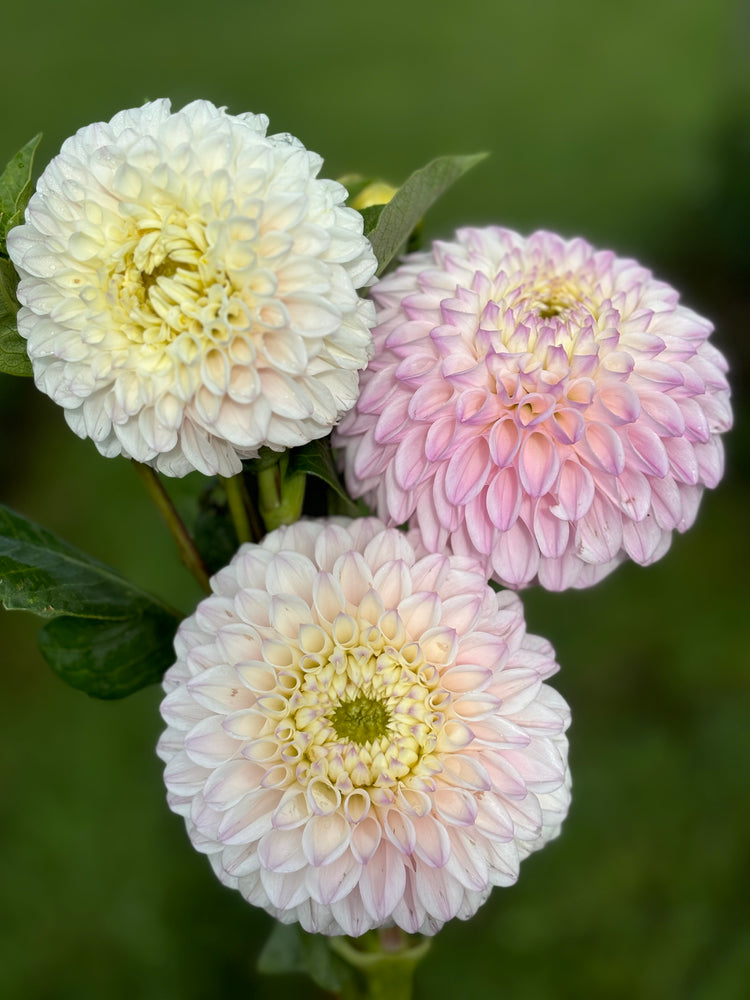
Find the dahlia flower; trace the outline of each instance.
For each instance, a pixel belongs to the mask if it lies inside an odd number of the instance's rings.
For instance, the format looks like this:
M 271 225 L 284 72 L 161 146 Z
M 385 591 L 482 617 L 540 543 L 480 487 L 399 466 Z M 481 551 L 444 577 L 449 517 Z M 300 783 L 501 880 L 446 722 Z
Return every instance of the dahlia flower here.
M 176 477 L 193 470 L 231 476 L 264 445 L 279 451 L 323 436 L 356 399 L 358 375 L 371 353 L 372 304 L 359 298 L 356 289 L 370 280 L 377 265 L 358 213 L 344 206 L 347 191 L 336 182 L 316 178 L 323 161 L 290 135 L 266 136 L 267 117 L 251 113 L 233 116 L 203 100 L 171 114 L 169 100 L 159 100 L 86 127 L 67 140 L 42 175 L 26 211 L 26 222 L 8 235 L 8 251 L 20 275 L 18 329 L 25 339 L 37 386 L 65 409 L 66 420 L 79 436 L 92 438 L 102 455 L 127 455 Z
M 436 242 L 431 251 L 413 254 L 372 290 L 378 312 L 374 359 L 362 377 L 360 399 L 339 427 L 334 441 L 344 449 L 346 481 L 352 496 L 364 496 L 381 518 L 418 527 L 428 550 L 476 555 L 495 580 L 513 588 L 537 582 L 552 590 L 593 585 L 627 556 L 644 566 L 658 559 L 669 547 L 672 530 L 685 531 L 694 521 L 703 488 L 716 486 L 724 470 L 721 434 L 732 425 L 725 359 L 708 340 L 713 325 L 678 302 L 678 294 L 636 263 L 592 248 L 588 243 L 538 231 L 527 239 L 501 228 L 459 230 L 454 243 Z
M 558 668 L 548 641 L 526 634 L 520 600 L 513 592 L 494 593 L 473 558 L 418 554 L 407 535 L 374 519 L 300 522 L 271 532 L 260 545 L 243 545 L 229 566 L 212 578 L 213 592 L 179 628 L 175 644 L 177 660 L 165 675 L 162 714 L 168 726 L 159 743 L 171 809 L 184 816 L 193 846 L 207 854 L 219 879 L 284 922 L 298 921 L 310 932 L 359 935 L 374 927 L 394 924 L 409 932 L 434 933 L 447 919 L 472 915 L 496 885 L 510 885 L 517 878 L 519 861 L 557 835 L 569 804 L 565 701 L 543 681 Z

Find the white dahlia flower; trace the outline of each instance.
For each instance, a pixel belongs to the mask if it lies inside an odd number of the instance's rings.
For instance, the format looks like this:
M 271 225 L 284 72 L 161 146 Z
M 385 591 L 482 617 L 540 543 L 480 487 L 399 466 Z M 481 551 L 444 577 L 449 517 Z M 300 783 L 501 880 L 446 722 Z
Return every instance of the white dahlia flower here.
M 459 229 L 453 242 L 435 242 L 430 250 L 410 255 L 372 290 L 378 312 L 374 359 L 362 377 L 360 398 L 336 431 L 335 442 L 344 450 L 347 486 L 352 497 L 364 496 L 382 519 L 419 528 L 428 550 L 476 556 L 496 581 L 514 588 L 537 582 L 551 590 L 594 585 L 627 557 L 646 566 L 667 552 L 674 529 L 682 533 L 693 524 L 704 488 L 717 486 L 723 471 L 722 435 L 732 424 L 726 361 L 709 339 L 713 324 L 679 303 L 679 294 L 637 263 L 594 248 L 581 239 L 568 240 L 540 231 L 527 238 L 498 227 Z
M 43 173 L 26 211 L 26 222 L 8 235 L 8 252 L 20 275 L 18 329 L 25 339 L 37 386 L 65 409 L 66 420 L 79 436 L 92 438 L 102 455 L 132 457 L 174 477 L 194 470 L 231 476 L 264 445 L 279 451 L 324 436 L 357 398 L 358 373 L 370 357 L 373 307 L 356 293 L 373 276 L 376 262 L 358 213 L 344 206 L 347 191 L 336 182 L 316 178 L 323 160 L 290 135 L 266 136 L 267 117 L 250 113 L 234 116 L 202 100 L 171 114 L 169 100 L 159 100 L 84 128 L 68 140 Z
M 175 641 L 177 661 L 167 672 L 162 713 L 168 726 L 159 743 L 171 809 L 184 816 L 194 847 L 207 854 L 219 879 L 284 922 L 298 921 L 310 932 L 359 935 L 374 927 L 395 924 L 408 932 L 435 933 L 449 918 L 471 916 L 494 887 L 516 881 L 519 861 L 557 835 L 569 805 L 566 729 L 570 713 L 563 699 L 543 681 L 558 669 L 552 648 L 546 640 L 526 634 L 521 601 L 513 592 L 494 593 L 473 558 L 418 554 L 408 536 L 373 519 L 342 521 L 300 522 L 269 534 L 260 545 L 243 545 L 229 566 L 212 578 L 213 592 L 181 626 Z

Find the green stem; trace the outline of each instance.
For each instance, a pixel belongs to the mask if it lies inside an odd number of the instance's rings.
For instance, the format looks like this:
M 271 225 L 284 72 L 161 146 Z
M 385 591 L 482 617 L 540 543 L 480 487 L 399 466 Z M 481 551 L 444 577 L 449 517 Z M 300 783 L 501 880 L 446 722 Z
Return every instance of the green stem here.
M 228 478 L 219 477 L 224 487 L 237 538 L 240 544 L 247 542 L 259 541 L 263 535 L 263 531 L 253 507 L 246 489 L 242 471 L 234 476 Z
M 413 978 L 416 967 L 427 952 L 431 943 L 429 938 L 411 938 L 394 927 L 358 939 L 358 947 L 344 937 L 330 939 L 330 947 L 334 952 L 357 970 L 364 982 L 364 991 L 361 995 L 362 1000 L 411 1000 L 413 993 Z
M 278 462 L 266 468 L 261 469 L 257 474 L 259 509 L 267 531 L 271 531 L 280 526 L 294 523 L 300 518 L 304 500 L 306 477 L 304 473 L 298 472 L 287 474 L 288 464 L 288 453 L 282 453 Z
M 155 470 L 149 466 L 132 460 L 134 466 L 149 494 L 161 513 L 178 547 L 181 559 L 207 594 L 211 591 L 207 569 L 194 543 Z

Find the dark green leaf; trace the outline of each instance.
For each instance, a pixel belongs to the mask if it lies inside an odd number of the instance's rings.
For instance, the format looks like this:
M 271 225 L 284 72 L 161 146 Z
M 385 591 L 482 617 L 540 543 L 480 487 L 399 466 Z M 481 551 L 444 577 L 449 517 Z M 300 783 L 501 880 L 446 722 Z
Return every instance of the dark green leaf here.
M 123 697 L 158 679 L 174 660 L 172 641 L 180 615 L 120 577 L 116 572 L 0 504 L 0 601 L 9 610 L 27 610 L 50 620 L 39 635 L 42 652 L 54 670 L 71 685 L 99 698 Z
M 322 480 L 336 493 L 345 500 L 350 500 L 340 480 L 336 468 L 331 450 L 329 438 L 313 440 L 309 444 L 291 450 L 287 474 L 303 473 L 314 476 Z
M 214 478 L 202 492 L 199 498 L 199 510 L 193 531 L 193 539 L 210 575 L 228 564 L 237 550 L 239 544 L 229 508 L 224 488 Z
M 383 211 L 386 205 L 373 205 L 359 210 L 363 217 L 364 223 L 363 231 L 365 236 L 369 236 L 376 227 Z
M 259 971 L 265 974 L 277 974 L 304 971 L 302 964 L 302 945 L 299 928 L 293 924 L 287 925 L 276 922 L 257 959 L 257 966 Z
M 40 134 L 33 138 L 10 160 L 0 178 L 0 252 L 5 253 L 7 232 L 22 221 L 23 213 L 32 191 L 32 174 L 34 157 L 41 138 Z
M 53 618 L 62 615 L 116 619 L 126 617 L 135 596 L 145 596 L 110 569 L 49 532 L 0 504 L 0 599 L 8 610 L 28 610 L 43 617 Z
M 331 991 L 340 991 L 351 974 L 344 963 L 331 952 L 325 936 L 308 934 L 295 924 L 285 925 L 278 923 L 273 929 L 258 958 L 258 968 L 261 973 L 276 974 L 299 972 L 306 973 L 322 988 Z
M 467 156 L 445 156 L 434 160 L 412 174 L 387 205 L 383 206 L 378 220 L 369 237 L 378 261 L 378 276 L 382 273 L 404 244 L 427 210 L 442 194 L 466 172 L 484 159 L 489 154 L 481 153 Z
M 104 699 L 122 698 L 148 685 L 160 682 L 165 671 L 175 660 L 173 641 L 177 620 L 172 614 L 153 603 L 123 620 L 104 621 L 99 619 L 60 617 L 46 623 L 39 632 L 38 639 L 41 652 L 52 669 L 68 684 L 92 696 Z
M 328 516 L 342 516 L 354 518 L 368 517 L 373 516 L 373 512 L 363 499 L 352 500 L 348 497 L 344 498 L 337 493 L 329 492 L 327 506 L 325 512 Z

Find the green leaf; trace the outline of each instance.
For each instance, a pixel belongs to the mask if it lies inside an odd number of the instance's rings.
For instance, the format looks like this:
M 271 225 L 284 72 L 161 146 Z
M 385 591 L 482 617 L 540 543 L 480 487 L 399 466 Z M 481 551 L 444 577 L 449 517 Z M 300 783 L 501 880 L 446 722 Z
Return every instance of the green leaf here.
M 487 157 L 487 152 L 465 156 L 445 156 L 434 160 L 412 174 L 391 200 L 384 206 L 374 227 L 368 235 L 378 261 L 377 275 L 381 274 L 403 246 L 427 210 L 441 195 L 465 173 Z
M 25 341 L 18 333 L 15 319 L 18 309 L 16 294 L 18 277 L 6 253 L 6 241 L 9 230 L 22 221 L 24 211 L 32 192 L 31 180 L 35 153 L 42 136 L 38 134 L 24 146 L 11 160 L 0 177 L 0 372 L 18 376 L 32 376 L 32 367 L 27 354 Z
M 32 176 L 34 157 L 42 137 L 39 133 L 33 138 L 11 159 L 0 177 L 0 252 L 6 253 L 6 240 L 8 231 L 22 221 L 24 211 L 32 192 Z
M 341 516 L 353 518 L 359 518 L 375 516 L 374 513 L 361 497 L 354 501 L 347 497 L 345 501 L 336 494 L 329 492 L 328 497 L 327 509 L 324 512 L 329 516 Z
M 26 341 L 17 333 L 15 319 L 7 315 L 0 316 L 0 371 L 15 376 L 32 376 L 32 367 L 26 349 Z
M 239 544 L 229 509 L 225 489 L 213 478 L 199 496 L 199 509 L 193 531 L 193 539 L 210 575 L 228 564 L 236 552 Z
M 295 924 L 287 925 L 277 923 L 272 931 L 259 956 L 257 964 L 259 972 L 267 974 L 277 974 L 299 972 L 306 973 L 322 988 L 331 991 L 340 991 L 351 976 L 345 964 L 331 952 L 327 939 L 322 935 L 308 934 Z
M 16 316 L 18 309 L 18 302 L 16 296 L 18 277 L 10 260 L 0 256 L 0 372 L 18 376 L 32 376 L 32 368 L 26 349 L 26 341 L 17 333 Z
M 166 669 L 176 660 L 172 643 L 178 620 L 159 606 L 144 606 L 142 611 L 122 620 L 105 621 L 98 619 L 59 617 L 45 624 L 38 634 L 38 642 L 44 658 L 56 673 L 71 686 L 101 699 L 115 699 L 124 697 L 146 686 L 160 682 Z
M 0 316 L 6 316 L 15 317 L 19 307 L 16 291 L 18 283 L 18 276 L 10 260 L 0 255 Z
M 69 684 L 97 698 L 120 698 L 161 679 L 164 671 L 174 660 L 172 642 L 180 615 L 118 575 L 115 571 L 0 504 L 0 600 L 7 610 L 27 610 L 50 620 L 42 629 L 39 638 L 41 650 L 50 666 Z
M 368 238 L 377 225 L 383 212 L 385 205 L 373 205 L 359 210 L 363 218 L 364 222 L 363 233 Z
M 323 481 L 340 497 L 345 500 L 350 500 L 339 478 L 334 461 L 330 445 L 330 438 L 325 438 L 312 441 L 306 445 L 291 450 L 287 475 L 301 473 L 314 476 Z

